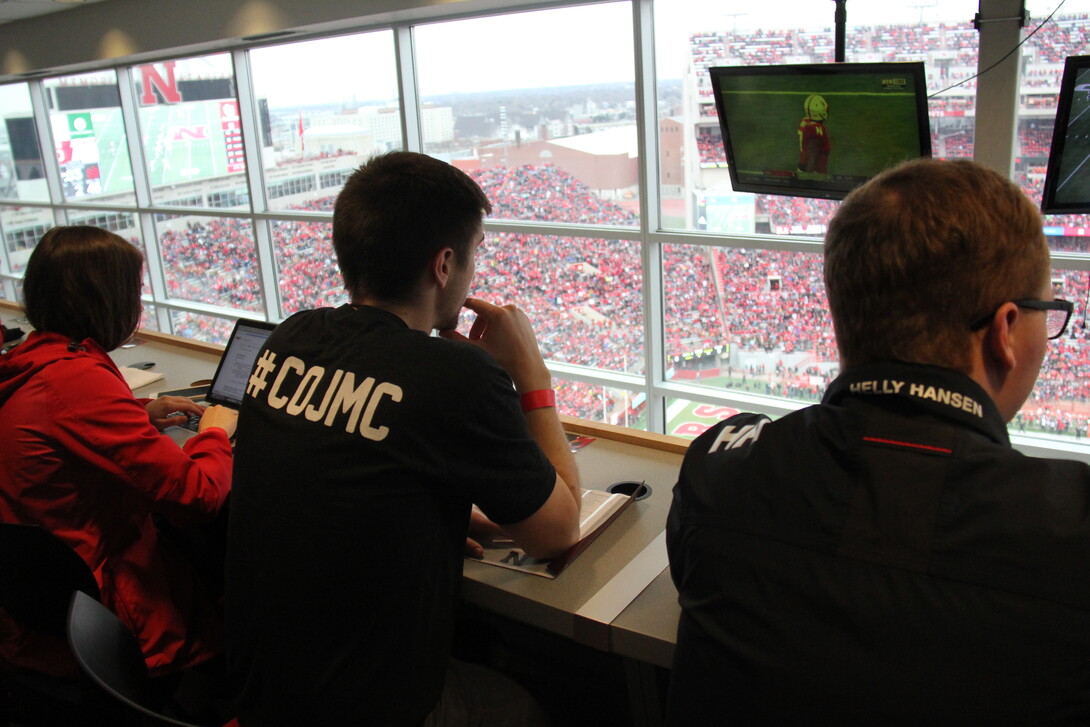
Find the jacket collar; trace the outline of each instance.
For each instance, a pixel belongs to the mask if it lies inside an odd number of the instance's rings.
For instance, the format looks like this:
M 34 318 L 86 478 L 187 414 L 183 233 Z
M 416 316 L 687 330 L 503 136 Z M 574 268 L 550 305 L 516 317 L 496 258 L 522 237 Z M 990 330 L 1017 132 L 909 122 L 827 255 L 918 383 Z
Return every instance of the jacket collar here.
M 894 400 L 973 429 L 995 441 L 1009 446 L 1009 438 L 1006 426 L 993 400 L 977 383 L 964 374 L 943 367 L 895 362 L 883 362 L 852 367 L 844 372 L 829 385 L 823 400 L 823 404 L 837 404 L 848 398 L 879 397 L 887 401 Z

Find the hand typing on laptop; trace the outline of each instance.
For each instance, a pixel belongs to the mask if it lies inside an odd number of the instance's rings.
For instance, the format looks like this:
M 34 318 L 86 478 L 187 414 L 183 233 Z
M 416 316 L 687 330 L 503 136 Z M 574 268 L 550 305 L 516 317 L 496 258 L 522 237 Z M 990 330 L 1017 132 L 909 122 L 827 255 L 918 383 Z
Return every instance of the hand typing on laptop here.
M 145 407 L 149 415 L 152 424 L 160 431 L 172 425 L 180 425 L 185 423 L 188 415 L 202 416 L 204 408 L 188 398 L 176 396 L 162 396 L 149 402 Z
M 236 429 L 238 415 L 238 411 L 222 405 L 211 405 L 205 408 L 198 427 L 198 432 L 202 432 L 211 427 L 218 427 L 224 430 L 229 438 L 233 437 Z
M 229 438 L 235 435 L 238 411 L 222 405 L 213 405 L 203 406 L 188 398 L 173 396 L 163 396 L 150 402 L 146 407 L 153 425 L 161 430 L 170 426 L 183 426 L 197 432 L 202 432 L 211 427 L 218 427 L 224 430 Z

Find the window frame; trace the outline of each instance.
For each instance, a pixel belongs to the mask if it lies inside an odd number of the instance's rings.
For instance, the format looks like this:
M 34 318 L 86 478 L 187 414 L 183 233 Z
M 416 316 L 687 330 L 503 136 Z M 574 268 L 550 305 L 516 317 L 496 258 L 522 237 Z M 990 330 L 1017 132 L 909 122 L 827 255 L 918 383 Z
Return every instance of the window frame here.
M 245 143 L 249 209 L 165 206 L 152 203 L 132 77 L 138 65 L 195 57 L 223 50 L 186 53 L 155 52 L 135 61 L 110 61 L 49 70 L 49 78 L 106 67 L 116 71 L 136 196 L 136 205 L 110 205 L 88 200 L 64 201 L 56 165 L 46 163 L 50 202 L 0 200 L 0 205 L 49 209 L 58 225 L 66 223 L 70 213 L 134 216 L 147 250 L 151 294 L 147 297 L 160 330 L 172 331 L 171 316 L 177 311 L 230 319 L 246 313 L 239 310 L 169 299 L 155 227 L 156 216 L 186 213 L 249 220 L 254 231 L 264 318 L 279 321 L 281 306 L 272 235 L 272 222 L 330 221 L 332 214 L 269 209 L 268 188 L 258 143 L 258 111 L 254 96 L 249 51 L 256 48 L 379 30 L 391 30 L 400 102 L 400 122 L 405 149 L 422 150 L 421 101 L 414 64 L 414 28 L 422 24 L 595 4 L 586 0 L 560 0 L 530 3 L 508 0 L 501 9 L 468 2 L 462 7 L 412 8 L 344 21 L 334 30 L 297 32 L 286 38 L 234 42 L 230 49 Z M 654 22 L 655 10 L 669 9 L 665 0 L 616 0 L 631 5 L 636 88 L 639 207 L 639 227 L 592 226 L 559 223 L 485 220 L 485 233 L 510 232 L 589 238 L 625 239 L 639 243 L 643 280 L 644 363 L 641 375 L 548 362 L 556 377 L 592 385 L 621 388 L 645 396 L 648 430 L 664 432 L 668 402 L 678 399 L 780 416 L 809 405 L 803 402 L 708 388 L 666 378 L 663 260 L 663 245 L 693 245 L 821 254 L 820 238 L 765 235 L 732 235 L 663 229 Z M 994 168 L 1012 170 L 1018 123 L 1011 109 L 1018 107 L 1020 53 L 1016 53 L 978 80 L 976 95 L 977 119 L 988 118 L 989 130 L 974 146 L 974 159 Z M 984 66 L 1008 51 L 1021 35 L 1014 19 L 1021 0 L 980 0 L 979 65 Z M 1019 448 L 1028 453 L 1067 456 L 1090 462 L 1090 446 L 1012 435 Z M 52 148 L 43 85 L 45 74 L 19 81 L 27 83 L 44 154 Z M 0 293 L 13 301 L 22 273 L 12 273 L 6 245 L 0 246 Z M 1090 255 L 1058 252 L 1052 254 L 1053 269 L 1090 271 Z M 315 177 L 316 189 L 323 190 L 323 178 Z

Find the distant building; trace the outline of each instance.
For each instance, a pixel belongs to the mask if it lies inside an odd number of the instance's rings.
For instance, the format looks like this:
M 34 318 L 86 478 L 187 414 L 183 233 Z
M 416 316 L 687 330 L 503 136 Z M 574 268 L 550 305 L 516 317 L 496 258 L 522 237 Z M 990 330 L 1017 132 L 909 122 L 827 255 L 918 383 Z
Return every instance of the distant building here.
M 395 106 L 365 106 L 359 108 L 310 118 L 308 132 L 317 127 L 344 127 L 353 126 L 369 131 L 377 148 L 387 150 L 401 147 L 403 143 L 399 109 Z M 448 106 L 437 106 L 433 104 L 424 104 L 421 110 L 421 121 L 425 138 L 428 143 L 450 143 L 454 138 L 454 121 L 453 110 Z
M 479 154 L 481 167 L 535 165 L 552 164 L 564 170 L 602 196 L 620 196 L 627 191 L 634 191 L 638 185 L 638 159 L 636 126 L 626 125 L 577 136 L 481 148 Z
M 452 107 L 446 106 L 438 106 L 424 102 L 421 109 L 421 124 L 424 140 L 430 144 L 441 144 L 453 142 L 455 136 L 454 131 L 455 125 Z
M 320 154 L 329 155 L 341 153 L 350 153 L 367 157 L 375 152 L 374 138 L 371 132 L 358 125 L 352 124 L 343 125 L 315 125 L 305 130 L 303 135 L 306 154 L 311 155 Z
M 662 185 L 672 187 L 682 187 L 685 183 L 683 160 L 684 138 L 684 120 L 678 117 L 661 118 L 659 123 L 660 181 Z

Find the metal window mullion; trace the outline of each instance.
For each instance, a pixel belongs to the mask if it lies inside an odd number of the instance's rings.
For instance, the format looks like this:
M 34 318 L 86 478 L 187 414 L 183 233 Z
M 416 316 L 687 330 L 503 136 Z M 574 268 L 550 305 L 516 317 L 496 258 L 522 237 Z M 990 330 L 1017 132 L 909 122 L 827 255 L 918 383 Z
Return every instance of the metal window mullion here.
M 1020 49 L 977 79 L 977 85 L 973 159 L 1010 177 L 1013 171 L 1014 155 L 1020 92 L 1019 83 L 1022 54 Z M 979 0 L 979 37 L 978 72 L 995 64 L 1022 40 L 1021 20 L 1024 10 L 1024 0 Z
M 661 197 L 659 174 L 657 94 L 654 53 L 655 43 L 652 0 L 632 0 L 637 116 L 637 142 L 640 176 L 640 260 L 643 281 L 642 292 L 644 339 L 644 389 L 647 400 L 648 431 L 663 433 L 665 429 L 665 399 L 658 386 L 664 382 L 664 313 L 662 245 L 651 238 L 650 231 L 660 229 Z
M 660 172 L 657 93 L 657 80 L 655 60 L 655 41 L 652 0 L 633 0 L 633 19 L 635 67 L 635 100 L 637 108 L 637 144 L 640 175 L 640 208 L 641 229 L 658 231 L 661 227 L 661 185 Z
M 146 161 L 134 90 L 131 67 L 123 66 L 116 69 L 117 80 L 123 123 L 133 179 L 133 186 L 137 207 L 136 217 L 145 249 L 149 281 L 152 291 L 152 301 L 156 307 L 156 317 L 159 329 L 166 332 L 173 332 L 169 308 L 165 306 L 168 296 L 163 262 L 154 220 L 154 213 L 146 210 L 151 204 L 150 179 L 147 172 Z
M 413 28 L 407 24 L 394 27 L 395 58 L 397 71 L 397 80 L 400 96 L 400 114 L 404 149 L 414 151 L 424 151 L 421 123 L 419 90 L 415 59 L 415 39 Z
M 63 189 L 55 153 L 56 145 L 54 140 L 47 106 L 45 102 L 45 88 L 41 79 L 28 81 L 28 87 L 32 108 L 32 118 L 36 129 L 43 170 L 46 179 L 48 191 L 52 205 L 60 205 L 64 203 Z M 54 206 L 51 210 L 55 225 L 67 225 L 67 215 L 64 209 Z
M 18 275 L 14 270 L 12 265 L 8 247 L 8 241 L 3 222 L 3 208 L 9 205 L 0 205 L 0 262 L 2 262 L 2 272 L 13 275 L 13 280 L 3 279 L 3 286 L 2 290 L 4 298 L 12 301 L 16 300 L 14 279 L 18 279 Z
M 251 210 L 269 211 L 265 193 L 264 172 L 261 151 L 261 140 L 257 119 L 255 95 L 253 91 L 249 54 L 245 49 L 232 52 L 234 66 L 236 91 L 243 134 L 243 147 L 245 155 Z M 280 293 L 270 220 L 251 217 L 259 276 L 265 315 L 268 320 L 279 320 L 281 311 Z
M 644 273 L 643 288 L 644 322 L 645 376 L 648 388 L 648 430 L 665 434 L 665 394 L 661 388 L 665 381 L 664 330 L 663 259 L 661 243 L 648 239 L 641 247 L 641 263 Z

